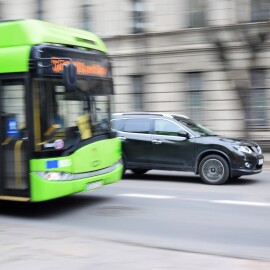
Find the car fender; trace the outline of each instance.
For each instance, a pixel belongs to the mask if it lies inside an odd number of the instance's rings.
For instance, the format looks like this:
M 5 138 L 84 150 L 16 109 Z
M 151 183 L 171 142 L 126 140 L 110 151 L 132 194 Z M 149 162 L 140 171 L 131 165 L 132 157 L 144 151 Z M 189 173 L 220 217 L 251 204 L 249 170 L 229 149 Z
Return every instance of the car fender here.
M 223 151 L 215 149 L 208 149 L 203 151 L 198 154 L 195 160 L 194 173 L 198 175 L 199 163 L 202 159 L 203 158 L 208 155 L 215 154 L 219 155 L 225 158 L 228 162 L 229 168 L 231 168 L 231 161 L 228 155 Z

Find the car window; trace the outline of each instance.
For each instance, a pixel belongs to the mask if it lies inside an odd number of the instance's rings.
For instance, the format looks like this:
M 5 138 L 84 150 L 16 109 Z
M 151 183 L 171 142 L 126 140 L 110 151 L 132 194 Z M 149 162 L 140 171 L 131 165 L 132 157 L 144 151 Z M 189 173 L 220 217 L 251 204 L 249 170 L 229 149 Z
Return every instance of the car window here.
M 188 119 L 178 118 L 179 117 L 174 117 L 175 119 L 183 125 L 184 125 L 193 131 L 202 136 L 218 136 L 214 132 L 207 128 L 203 126 Z
M 174 136 L 178 136 L 180 131 L 183 131 L 183 129 L 177 125 L 168 120 L 158 119 L 159 120 L 155 120 L 154 130 L 154 134 L 161 135 Z
M 122 124 L 122 120 L 120 119 L 114 119 L 111 121 L 111 125 L 112 129 L 116 130 L 120 130 Z
M 136 133 L 150 133 L 150 119 L 127 119 L 125 123 L 123 131 L 127 132 Z

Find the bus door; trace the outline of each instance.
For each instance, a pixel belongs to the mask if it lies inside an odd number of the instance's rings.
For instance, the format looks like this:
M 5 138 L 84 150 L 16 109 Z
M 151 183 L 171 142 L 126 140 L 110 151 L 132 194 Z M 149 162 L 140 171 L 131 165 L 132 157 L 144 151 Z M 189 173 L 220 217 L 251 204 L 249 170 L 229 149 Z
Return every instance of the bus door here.
M 22 79 L 0 79 L 0 197 L 7 198 L 4 196 L 10 196 L 11 199 L 22 198 L 29 196 L 29 173 L 28 156 L 29 158 L 28 149 L 28 137 L 26 123 L 26 115 L 25 81 Z

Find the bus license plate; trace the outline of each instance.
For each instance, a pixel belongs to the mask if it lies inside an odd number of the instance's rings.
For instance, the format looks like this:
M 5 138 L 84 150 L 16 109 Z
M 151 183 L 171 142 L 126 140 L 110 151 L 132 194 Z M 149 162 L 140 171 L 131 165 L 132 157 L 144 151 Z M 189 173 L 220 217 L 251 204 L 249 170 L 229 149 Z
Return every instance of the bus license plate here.
M 258 161 L 258 165 L 262 165 L 263 163 L 263 159 L 259 159 Z
M 103 186 L 103 182 L 101 181 L 96 181 L 98 182 L 89 183 L 87 184 L 86 189 L 87 191 L 99 188 L 102 186 Z

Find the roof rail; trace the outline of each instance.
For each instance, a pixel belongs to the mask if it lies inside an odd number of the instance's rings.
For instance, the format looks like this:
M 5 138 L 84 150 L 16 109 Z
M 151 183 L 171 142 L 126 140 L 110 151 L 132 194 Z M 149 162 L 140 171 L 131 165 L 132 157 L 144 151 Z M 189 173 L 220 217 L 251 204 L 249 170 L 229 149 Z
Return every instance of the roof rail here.
M 126 112 L 122 113 L 113 113 L 113 115 L 153 115 L 164 116 L 168 117 L 173 118 L 171 114 L 166 113 L 154 112 Z
M 122 112 L 120 113 L 113 113 L 113 115 L 154 115 L 163 116 L 171 118 L 176 117 L 181 117 L 186 119 L 190 119 L 189 117 L 185 115 L 175 114 L 166 113 L 156 112 Z
M 190 119 L 188 116 L 184 115 L 176 114 L 172 114 L 173 118 L 174 116 L 179 117 L 180 117 L 188 119 Z

